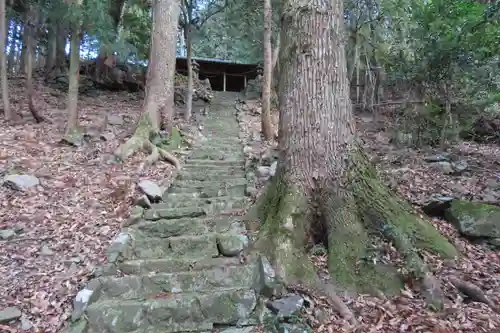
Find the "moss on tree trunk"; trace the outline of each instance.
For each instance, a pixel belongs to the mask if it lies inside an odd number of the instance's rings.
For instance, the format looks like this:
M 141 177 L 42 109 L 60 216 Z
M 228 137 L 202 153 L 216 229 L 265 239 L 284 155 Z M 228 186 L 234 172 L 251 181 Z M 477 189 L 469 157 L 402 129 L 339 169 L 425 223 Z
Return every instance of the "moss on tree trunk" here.
M 419 217 L 408 204 L 392 193 L 382 181 L 362 150 L 357 144 L 350 150 L 341 187 L 319 187 L 310 193 L 305 193 L 293 183 L 287 180 L 286 170 L 280 170 L 252 211 L 262 224 L 256 247 L 270 256 L 279 275 L 285 284 L 304 284 L 316 288 L 321 284 L 312 264 L 306 255 L 306 247 L 312 232 L 319 228 L 327 231 L 328 259 L 329 270 L 334 284 L 345 289 L 378 294 L 394 295 L 403 288 L 405 279 L 409 277 L 422 281 L 425 299 L 435 308 L 441 308 L 441 300 L 439 288 L 419 254 L 424 249 L 448 258 L 458 256 L 457 250 L 429 222 Z M 383 242 L 390 242 L 401 255 L 404 260 L 404 267 L 395 267 L 389 261 L 384 262 Z

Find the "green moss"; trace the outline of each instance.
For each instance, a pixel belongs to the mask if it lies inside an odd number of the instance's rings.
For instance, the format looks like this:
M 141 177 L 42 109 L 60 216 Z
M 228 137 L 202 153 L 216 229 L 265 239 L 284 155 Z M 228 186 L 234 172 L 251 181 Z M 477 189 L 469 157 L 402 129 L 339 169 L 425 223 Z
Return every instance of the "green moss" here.
M 262 223 L 258 242 L 259 248 L 272 258 L 273 262 L 281 267 L 276 267 L 285 283 L 295 283 L 299 281 L 306 283 L 314 283 L 317 277 L 314 267 L 308 258 L 305 252 L 305 239 L 307 223 L 308 209 L 307 201 L 298 188 L 289 186 L 279 175 L 267 186 L 265 193 L 261 198 L 254 209 L 254 213 Z M 292 229 L 286 226 L 291 224 Z
M 475 219 L 489 218 L 496 215 L 500 216 L 500 208 L 492 205 L 477 202 L 473 202 L 460 200 L 454 200 L 448 210 L 452 215 L 456 217 L 463 216 L 469 216 Z
M 347 197 L 345 200 L 335 199 L 334 194 L 329 194 L 328 210 L 325 215 L 328 225 L 328 266 L 333 280 L 339 285 L 346 288 L 368 293 L 380 290 L 392 294 L 397 293 L 402 286 L 402 282 L 394 267 L 380 263 L 372 245 L 377 244 L 377 239 L 368 233 L 356 214 L 356 207 L 352 198 Z
M 428 250 L 447 258 L 452 258 L 458 255 L 454 246 L 429 222 L 424 220 L 414 213 L 408 203 L 404 202 L 389 190 L 380 179 L 375 169 L 368 161 L 362 150 L 358 148 L 352 152 L 352 164 L 348 178 L 350 184 L 349 188 L 355 199 L 361 217 L 366 228 L 384 235 L 393 241 L 398 250 L 405 252 L 412 251 L 414 248 Z
M 457 200 L 454 200 L 451 204 L 450 208 L 446 211 L 446 218 L 458 228 L 461 233 L 473 237 L 485 237 L 498 238 L 500 234 L 500 208 L 495 206 L 482 203 Z
M 148 113 L 144 112 L 139 119 L 134 135 L 135 136 L 144 139 L 149 139 L 151 133 L 153 128 L 152 124 L 152 120 L 150 118 Z

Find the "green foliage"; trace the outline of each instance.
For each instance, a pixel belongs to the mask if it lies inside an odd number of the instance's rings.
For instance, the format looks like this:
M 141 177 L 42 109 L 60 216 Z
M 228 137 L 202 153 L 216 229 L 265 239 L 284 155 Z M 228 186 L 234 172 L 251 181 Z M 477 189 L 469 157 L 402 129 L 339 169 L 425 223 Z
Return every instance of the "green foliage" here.
M 413 3 L 411 17 L 412 24 L 405 42 L 395 43 L 391 48 L 388 58 L 388 69 L 394 82 L 398 80 L 408 83 L 405 86 L 418 91 L 417 98 L 422 98 L 429 104 L 418 116 L 410 119 L 410 123 L 419 122 L 417 127 L 426 127 L 428 132 L 424 143 L 436 143 L 439 136 L 445 134 L 446 139 L 456 136 L 457 129 L 445 128 L 460 120 L 459 126 L 463 130 L 467 130 L 477 118 L 485 116 L 484 109 L 494 101 L 500 87 L 500 40 L 499 36 L 500 26 L 499 16 L 500 2 L 490 6 L 469 0 L 455 0 L 451 1 L 436 0 L 425 3 Z M 445 110 L 448 102 L 450 106 L 450 114 Z M 394 40 L 401 41 L 400 37 Z

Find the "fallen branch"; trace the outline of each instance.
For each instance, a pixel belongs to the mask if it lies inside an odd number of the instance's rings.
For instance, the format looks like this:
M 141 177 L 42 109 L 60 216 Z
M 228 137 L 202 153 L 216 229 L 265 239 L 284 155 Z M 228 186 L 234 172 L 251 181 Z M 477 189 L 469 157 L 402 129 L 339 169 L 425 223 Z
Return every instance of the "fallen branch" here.
M 470 282 L 464 281 L 456 277 L 452 276 L 448 279 L 454 287 L 460 292 L 471 299 L 473 301 L 483 303 L 487 305 L 491 308 L 496 312 L 499 312 L 499 310 L 496 306 L 484 293 L 481 288 L 474 284 Z

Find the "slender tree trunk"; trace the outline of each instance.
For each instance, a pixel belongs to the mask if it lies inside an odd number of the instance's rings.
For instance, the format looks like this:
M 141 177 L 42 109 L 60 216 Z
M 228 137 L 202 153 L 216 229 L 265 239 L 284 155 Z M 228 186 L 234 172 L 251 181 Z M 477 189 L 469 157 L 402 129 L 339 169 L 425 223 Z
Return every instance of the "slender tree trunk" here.
M 67 108 L 68 106 L 68 120 L 65 133 L 67 141 L 75 143 L 80 139 L 81 134 L 78 127 L 78 100 L 79 80 L 80 46 L 80 27 L 76 24 L 71 33 L 70 62 L 70 67 L 68 75 L 69 76 L 68 99 Z
M 48 31 L 47 52 L 45 66 L 45 72 L 46 74 L 50 73 L 53 69 L 55 65 L 56 61 L 57 47 L 57 31 L 56 26 L 57 25 L 52 22 L 50 22 Z
M 1 73 L 0 71 L 3 106 L 5 118 L 8 122 L 14 119 L 15 115 L 10 107 L 9 100 L 8 86 L 7 77 L 7 72 L 6 55 L 4 51 L 0 55 L 0 59 Z M 5 51 L 5 36 L 7 32 L 7 26 L 5 21 L 6 13 L 6 0 L 0 0 L 0 49 Z
M 34 90 L 33 85 L 33 65 L 35 46 L 35 41 L 34 37 L 35 29 L 35 25 L 38 21 L 38 9 L 33 7 L 29 6 L 28 11 L 27 20 L 25 24 L 25 31 L 24 36 L 26 43 L 26 60 L 27 90 L 28 108 L 37 123 L 41 123 L 44 119 L 38 112 L 35 107 L 33 101 Z
M 27 52 L 26 33 L 27 33 L 26 24 L 28 20 L 28 11 L 25 12 L 23 16 L 23 22 L 22 37 L 21 57 L 20 58 L 20 68 L 19 72 L 23 74 L 26 74 L 26 62 Z
M 272 24 L 272 15 L 271 0 L 264 0 L 264 71 L 263 76 L 262 99 L 262 105 L 261 122 L 262 132 L 265 139 L 268 140 L 272 139 L 273 135 L 270 110 L 271 106 L 271 99 L 272 67 L 272 46 L 271 42 Z
M 189 120 L 191 116 L 192 111 L 192 107 L 194 84 L 193 72 L 192 59 L 192 29 L 191 24 L 187 23 L 184 31 L 186 43 L 187 54 L 186 58 L 187 64 L 187 76 L 188 76 L 186 97 L 186 101 L 184 117 L 185 120 Z
M 180 164 L 176 157 L 163 148 L 156 146 L 151 140 L 152 136 L 158 135 L 160 128 L 160 118 L 163 114 L 167 129 L 173 139 L 179 134 L 173 127 L 174 97 L 174 81 L 176 58 L 176 38 L 180 8 L 179 1 L 158 1 L 154 2 L 151 39 L 151 48 L 150 52 L 145 96 L 142 113 L 133 136 L 116 150 L 115 155 L 123 161 L 137 151 L 146 148 L 152 154 L 146 159 L 145 164 L 151 164 L 161 158 L 180 168 Z
M 66 55 L 65 47 L 66 47 L 68 33 L 63 23 L 59 22 L 56 25 L 56 35 L 57 33 L 56 42 L 56 55 L 55 68 L 56 76 L 60 72 L 65 72 L 67 68 Z
M 456 249 L 428 222 L 414 215 L 410 206 L 395 196 L 382 182 L 358 142 L 349 94 L 349 85 L 343 41 L 343 2 L 339 0 L 286 0 L 283 9 L 281 36 L 279 97 L 280 105 L 279 135 L 280 159 L 277 174 L 253 211 L 263 223 L 256 246 L 261 249 L 272 249 L 271 257 L 279 277 L 287 284 L 301 283 L 319 289 L 330 296 L 341 314 L 352 319 L 352 314 L 334 293 L 332 287 L 321 282 L 305 253 L 306 245 L 322 241 L 328 248 L 328 263 L 333 283 L 339 287 L 365 292 L 398 293 L 405 284 L 396 268 L 384 263 L 383 250 L 376 250 L 383 240 L 390 240 L 403 258 L 410 276 L 422 282 L 425 296 L 436 308 L 441 305 L 439 289 L 427 267 L 417 253 L 418 249 L 430 250 L 447 257 L 457 256 Z
M 8 59 L 8 73 L 12 73 L 13 72 L 15 68 L 16 54 L 16 50 L 17 42 L 19 38 L 19 36 L 18 32 L 16 28 L 16 22 L 13 18 L 10 25 L 14 28 L 12 28 L 12 38 L 10 42 L 9 54 Z

